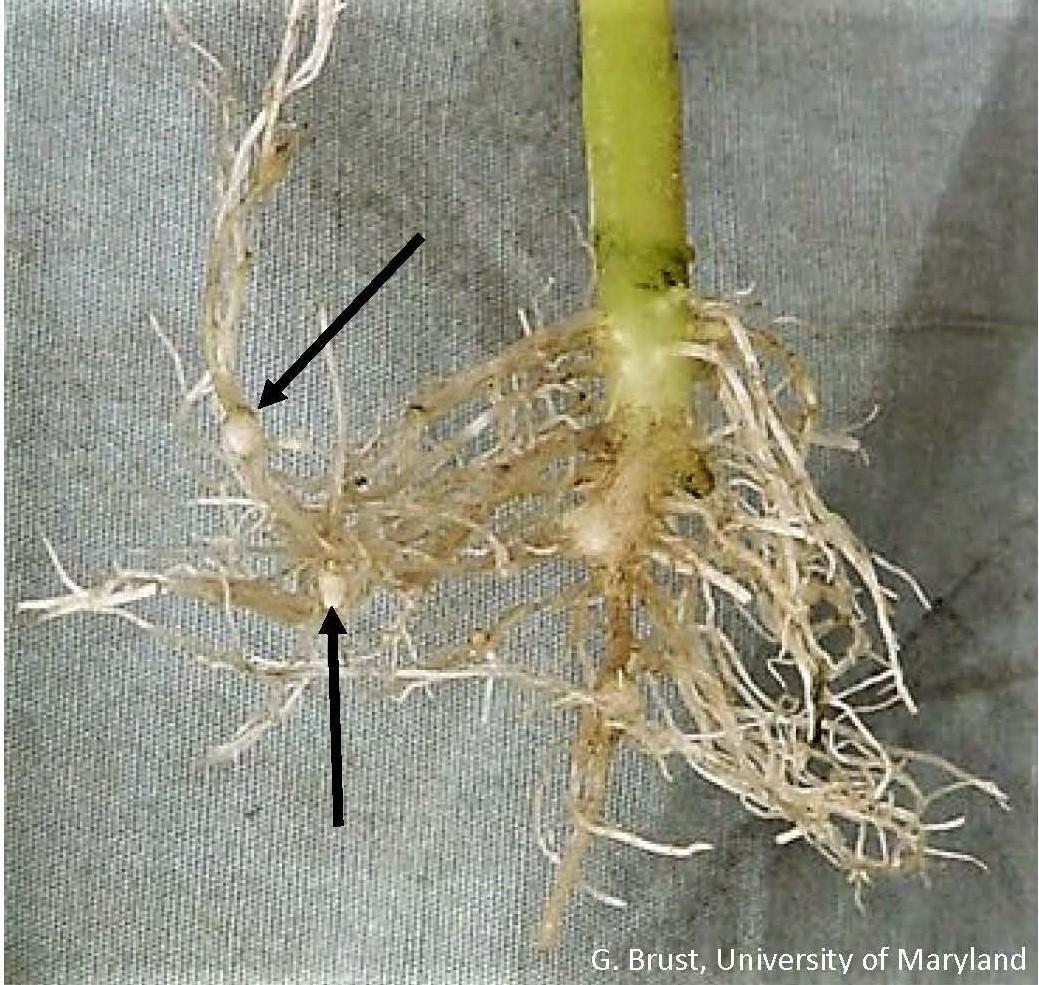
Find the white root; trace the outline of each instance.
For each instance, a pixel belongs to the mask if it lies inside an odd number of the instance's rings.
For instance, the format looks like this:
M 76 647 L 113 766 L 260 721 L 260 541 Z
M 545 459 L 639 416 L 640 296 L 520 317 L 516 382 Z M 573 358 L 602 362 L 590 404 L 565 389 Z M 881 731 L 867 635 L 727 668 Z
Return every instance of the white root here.
M 157 596 L 166 581 L 164 575 L 136 573 L 130 575 L 118 573 L 96 586 L 85 588 L 74 581 L 61 563 L 50 541 L 43 536 L 44 545 L 60 581 L 68 590 L 68 594 L 48 598 L 25 600 L 17 604 L 17 611 L 37 613 L 41 620 L 48 620 L 85 612 L 117 616 L 146 631 L 154 630 L 154 624 L 121 607 Z
M 579 814 L 575 816 L 578 826 L 598 837 L 614 841 L 653 854 L 676 858 L 688 858 L 700 853 L 714 849 L 713 844 L 706 842 L 696 842 L 685 845 L 673 845 L 647 839 L 616 827 L 592 823 Z

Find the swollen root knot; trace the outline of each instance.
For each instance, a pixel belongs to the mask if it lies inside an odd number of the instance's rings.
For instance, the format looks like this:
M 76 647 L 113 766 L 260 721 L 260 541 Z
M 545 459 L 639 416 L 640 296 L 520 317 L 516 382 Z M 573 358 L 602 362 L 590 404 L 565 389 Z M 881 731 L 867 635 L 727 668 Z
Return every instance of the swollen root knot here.
M 266 447 L 264 433 L 252 411 L 237 410 L 228 414 L 223 423 L 222 441 L 224 450 L 235 461 L 250 461 L 261 455 Z

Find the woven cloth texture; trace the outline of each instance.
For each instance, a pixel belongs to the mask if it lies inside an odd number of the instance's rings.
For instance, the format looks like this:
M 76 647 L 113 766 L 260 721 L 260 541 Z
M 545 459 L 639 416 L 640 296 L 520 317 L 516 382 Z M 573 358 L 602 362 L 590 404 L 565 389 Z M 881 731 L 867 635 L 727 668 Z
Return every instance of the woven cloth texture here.
M 884 945 L 942 951 L 1029 949 L 1029 982 L 1035 974 L 1035 454 L 1036 143 L 1035 11 L 1031 0 L 681 0 L 676 7 L 683 68 L 690 210 L 701 287 L 720 292 L 753 286 L 767 313 L 803 316 L 815 327 L 787 334 L 818 376 L 829 422 L 854 422 L 882 409 L 865 434 L 872 466 L 830 455 L 818 461 L 823 492 L 875 548 L 914 571 L 942 607 L 933 617 L 902 607 L 906 670 L 922 714 L 890 721 L 889 738 L 940 752 L 999 783 L 1014 801 L 1011 815 L 976 799 L 963 843 L 992 869 L 937 868 L 932 884 L 883 883 L 860 914 L 842 878 L 804 846 L 775 847 L 778 826 L 753 820 L 728 796 L 682 773 L 668 786 L 650 771 L 624 771 L 617 812 L 661 840 L 712 839 L 717 851 L 680 862 L 604 847 L 590 870 L 598 886 L 630 902 L 619 911 L 578 896 L 556 953 L 540 957 L 531 943 L 551 873 L 535 841 L 530 808 L 548 747 L 562 747 L 569 723 L 502 689 L 481 724 L 482 688 L 456 686 L 400 706 L 361 688 L 343 693 L 347 826 L 329 826 L 325 691 L 316 687 L 291 718 L 234 767 L 204 767 L 204 749 L 228 736 L 261 700 L 256 690 L 201 667 L 116 620 L 82 617 L 37 625 L 11 618 L 14 600 L 58 591 L 39 536 L 48 535 L 75 577 L 135 564 L 201 535 L 201 511 L 189 508 L 197 460 L 170 424 L 177 396 L 171 364 L 146 323 L 152 312 L 198 374 L 195 328 L 212 190 L 216 114 L 198 86 L 204 70 L 174 38 L 157 3 L 12 0 L 7 5 L 6 582 L 7 980 L 16 985 L 262 985 L 466 985 L 677 981 L 680 974 L 594 971 L 592 950 L 874 950 Z M 342 335 L 335 349 L 357 433 L 398 408 L 416 384 L 494 352 L 521 332 L 515 309 L 536 302 L 545 319 L 571 311 L 587 293 L 586 259 L 571 217 L 585 212 L 576 16 L 571 0 L 377 0 L 346 5 L 325 76 L 291 113 L 309 126 L 300 163 L 262 221 L 244 372 L 256 382 L 288 365 L 316 333 L 318 305 L 338 311 L 416 230 L 427 243 Z M 235 69 L 242 95 L 254 101 L 280 40 L 280 3 L 176 1 L 173 7 L 192 35 Z M 286 432 L 328 422 L 327 385 L 314 367 L 270 417 Z M 945 981 L 945 976 L 857 969 L 844 981 Z

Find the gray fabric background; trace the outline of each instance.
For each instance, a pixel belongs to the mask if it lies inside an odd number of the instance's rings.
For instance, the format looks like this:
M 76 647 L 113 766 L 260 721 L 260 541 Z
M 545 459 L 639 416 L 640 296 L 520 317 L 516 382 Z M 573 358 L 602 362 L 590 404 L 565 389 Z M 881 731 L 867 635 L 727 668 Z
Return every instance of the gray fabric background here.
M 632 903 L 621 913 L 579 898 L 559 952 L 542 959 L 530 944 L 550 874 L 534 843 L 529 813 L 543 746 L 566 735 L 566 722 L 530 714 L 526 700 L 498 693 L 489 724 L 478 725 L 479 689 L 459 688 L 403 708 L 364 690 L 345 693 L 347 827 L 328 826 L 325 703 L 319 691 L 237 768 L 205 769 L 200 758 L 255 706 L 256 693 L 156 646 L 124 623 L 84 618 L 37 627 L 13 620 L 7 634 L 7 969 L 10 983 L 478 983 L 688 980 L 683 976 L 592 972 L 592 949 L 875 949 L 885 944 L 939 950 L 1029 948 L 1028 982 L 1036 980 L 1035 649 L 1035 14 L 1032 0 L 682 0 L 678 18 L 687 89 L 688 177 L 701 285 L 723 291 L 754 284 L 768 312 L 804 315 L 818 327 L 792 336 L 820 377 L 831 420 L 849 422 L 882 405 L 867 438 L 874 465 L 821 458 L 822 488 L 874 546 L 913 569 L 944 608 L 927 620 L 907 606 L 905 659 L 922 714 L 891 723 L 890 736 L 941 752 L 999 782 L 1014 799 L 1011 815 L 977 800 L 963 843 L 989 861 L 991 873 L 937 868 L 932 885 L 881 884 L 860 916 L 839 877 L 805 847 L 775 848 L 775 827 L 751 820 L 727 797 L 684 775 L 669 788 L 633 771 L 621 807 L 646 831 L 668 840 L 711 836 L 719 850 L 682 864 L 604 849 L 595 879 Z M 192 489 L 191 456 L 173 442 L 171 372 L 144 319 L 153 310 L 197 367 L 193 337 L 209 192 L 214 116 L 193 86 L 199 75 L 151 3 L 11 0 L 7 28 L 7 597 L 12 600 L 57 590 L 37 533 L 48 533 L 77 576 L 198 533 L 197 515 L 179 505 Z M 567 214 L 584 210 L 576 27 L 571 2 L 377 1 L 347 8 L 325 78 L 294 115 L 312 126 L 304 160 L 263 227 L 256 309 L 263 344 L 246 347 L 255 382 L 292 359 L 314 334 L 314 305 L 342 306 L 416 229 L 428 243 L 352 325 L 338 351 L 357 428 L 390 413 L 418 381 L 492 352 L 519 333 L 514 310 L 537 295 L 547 316 L 571 309 L 586 289 L 584 258 Z M 197 38 L 239 66 L 244 90 L 253 96 L 279 39 L 276 3 L 175 3 Z M 324 386 L 317 375 L 276 412 L 287 426 L 323 416 Z M 854 981 L 911 980 L 855 973 Z

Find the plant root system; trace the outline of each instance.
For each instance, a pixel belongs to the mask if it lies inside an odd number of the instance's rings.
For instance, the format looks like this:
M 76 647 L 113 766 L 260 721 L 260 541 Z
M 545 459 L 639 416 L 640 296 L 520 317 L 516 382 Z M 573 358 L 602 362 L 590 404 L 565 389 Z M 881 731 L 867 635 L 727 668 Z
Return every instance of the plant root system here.
M 114 614 L 182 646 L 211 666 L 229 669 L 266 683 L 270 699 L 215 755 L 233 759 L 278 721 L 307 688 L 328 674 L 315 629 L 331 605 L 347 623 L 376 607 L 390 616 L 343 647 L 341 676 L 375 683 L 400 696 L 451 680 L 505 681 L 574 716 L 565 845 L 547 852 L 558 866 L 539 932 L 544 947 L 556 941 L 587 850 L 600 838 L 684 859 L 711 844 L 666 845 L 618 828 L 607 816 L 612 763 L 622 747 L 647 756 L 668 776 L 676 762 L 733 795 L 752 814 L 784 822 L 777 843 L 805 840 L 860 888 L 879 874 L 919 872 L 930 857 L 973 859 L 937 841 L 964 818 L 942 812 L 948 794 L 971 786 L 1006 803 L 999 789 L 932 755 L 884 744 L 870 727 L 876 713 L 895 706 L 916 710 L 903 678 L 892 617 L 896 589 L 926 600 L 909 575 L 870 552 L 816 492 L 805 462 L 813 443 L 857 449 L 856 438 L 819 432 L 817 392 L 800 362 L 771 331 L 750 325 L 738 300 L 710 300 L 674 287 L 667 303 L 682 310 L 687 330 L 667 356 L 688 363 L 696 382 L 687 413 L 635 428 L 611 397 L 610 320 L 593 308 L 556 325 L 538 326 L 500 354 L 419 392 L 394 423 L 358 447 L 334 398 L 337 438 L 322 472 L 291 475 L 273 466 L 273 445 L 238 380 L 237 338 L 251 266 L 250 235 L 254 212 L 286 176 L 297 143 L 280 118 L 285 104 L 318 75 L 338 7 L 319 2 L 308 52 L 298 55 L 306 4 L 291 8 L 286 41 L 259 113 L 236 143 L 230 136 L 235 118 L 226 101 L 223 167 L 203 303 L 204 381 L 192 393 L 219 422 L 227 488 L 207 502 L 231 518 L 218 547 L 166 570 L 117 571 L 91 588 L 77 586 L 47 545 L 68 594 L 22 604 L 47 619 L 85 611 Z M 172 593 L 232 614 L 244 612 L 300 630 L 300 652 L 270 656 L 235 648 L 217 652 L 126 607 Z M 435 650 L 419 640 L 438 590 L 471 578 L 551 587 L 502 608 L 482 626 L 440 633 Z M 566 632 L 548 653 L 532 648 L 526 626 L 546 613 L 559 619 Z

